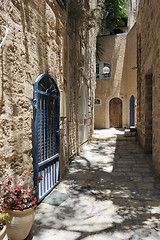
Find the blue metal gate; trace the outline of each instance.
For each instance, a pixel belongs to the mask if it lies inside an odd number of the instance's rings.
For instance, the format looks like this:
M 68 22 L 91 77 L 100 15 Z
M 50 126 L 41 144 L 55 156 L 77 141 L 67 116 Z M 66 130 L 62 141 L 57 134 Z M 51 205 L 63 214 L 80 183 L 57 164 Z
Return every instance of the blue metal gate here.
M 36 184 L 39 176 L 42 175 L 43 179 L 39 184 L 37 197 L 39 202 L 56 186 L 59 181 L 60 175 L 59 150 L 60 138 L 59 133 L 60 135 L 59 126 L 59 105 L 60 97 L 58 88 L 53 78 L 48 74 L 44 74 L 39 76 L 35 82 L 34 87 L 34 101 L 33 99 L 34 107 L 34 181 L 36 186 Z
M 134 126 L 135 124 L 135 99 L 133 95 L 130 97 L 130 126 Z
M 63 8 L 66 9 L 67 5 L 67 0 L 57 0 L 58 4 Z

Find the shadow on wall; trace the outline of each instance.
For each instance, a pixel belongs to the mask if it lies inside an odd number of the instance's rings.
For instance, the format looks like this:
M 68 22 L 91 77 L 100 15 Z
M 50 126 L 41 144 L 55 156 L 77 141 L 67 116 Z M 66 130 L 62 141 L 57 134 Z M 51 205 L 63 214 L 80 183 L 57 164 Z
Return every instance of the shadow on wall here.
M 28 3 L 28 1 L 23 1 L 20 3 L 21 21 L 23 30 L 24 40 L 24 44 L 26 52 L 26 61 L 28 64 L 30 60 L 29 57 L 29 50 L 34 50 L 38 54 L 39 74 L 44 73 L 48 71 L 48 56 L 47 41 L 48 35 L 46 11 L 46 3 L 45 1 L 41 1 L 40 5 L 39 3 L 40 8 L 40 12 L 36 11 L 38 10 L 37 8 L 38 6 L 33 2 Z M 33 8 L 36 14 L 33 15 L 33 20 L 32 18 L 32 14 Z M 31 47 L 31 49 L 28 48 Z
M 132 95 L 137 96 L 137 73 L 136 69 L 137 63 L 137 51 L 136 30 L 136 23 L 127 35 L 126 47 L 124 57 L 124 61 L 122 75 L 122 81 L 120 91 L 122 93 L 126 93 L 127 100 L 129 106 L 129 100 L 131 96 Z

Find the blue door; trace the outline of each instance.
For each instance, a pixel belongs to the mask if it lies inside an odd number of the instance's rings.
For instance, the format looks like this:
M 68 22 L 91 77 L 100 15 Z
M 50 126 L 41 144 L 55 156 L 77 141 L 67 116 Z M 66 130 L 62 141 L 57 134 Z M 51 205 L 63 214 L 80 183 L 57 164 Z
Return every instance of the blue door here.
M 35 82 L 34 87 L 34 138 L 34 181 L 36 186 L 36 184 L 39 176 L 42 175 L 43 179 L 39 184 L 37 197 L 39 202 L 56 186 L 59 181 L 60 177 L 60 165 L 59 150 L 60 150 L 59 146 L 60 142 L 59 122 L 59 106 L 60 96 L 59 91 L 57 85 L 52 77 L 48 74 L 44 74 L 39 76 Z
M 134 126 L 135 124 L 135 99 L 133 95 L 130 97 L 130 126 Z

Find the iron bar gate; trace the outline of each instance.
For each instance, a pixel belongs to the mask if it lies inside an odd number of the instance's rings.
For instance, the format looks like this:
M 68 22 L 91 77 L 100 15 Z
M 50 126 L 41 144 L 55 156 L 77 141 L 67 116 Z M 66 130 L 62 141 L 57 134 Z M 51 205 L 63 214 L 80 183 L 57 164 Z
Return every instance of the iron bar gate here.
M 58 4 L 63 8 L 66 9 L 67 5 L 67 0 L 57 0 Z
M 44 74 L 39 76 L 35 82 L 34 87 L 34 101 L 33 99 L 34 105 L 34 182 L 36 186 L 38 178 L 41 174 L 43 176 L 43 180 L 39 183 L 38 190 L 37 198 L 39 203 L 56 185 L 59 181 L 60 175 L 60 165 L 59 160 L 60 162 L 59 151 L 60 138 L 59 123 L 59 116 L 60 96 L 58 88 L 53 78 L 48 74 Z

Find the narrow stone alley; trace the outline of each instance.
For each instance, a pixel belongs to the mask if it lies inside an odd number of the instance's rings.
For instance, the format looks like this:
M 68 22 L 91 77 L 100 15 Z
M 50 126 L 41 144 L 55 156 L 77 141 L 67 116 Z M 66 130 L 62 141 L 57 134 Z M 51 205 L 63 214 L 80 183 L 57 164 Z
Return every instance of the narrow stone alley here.
M 38 207 L 36 211 L 36 216 L 30 239 L 37 240 L 88 240 L 92 239 L 101 240 L 141 240 L 155 240 L 160 239 L 160 183 L 155 174 L 152 168 L 151 155 L 145 154 L 136 140 L 123 137 L 123 131 L 121 136 L 118 130 L 118 134 L 110 135 L 111 139 L 107 141 L 103 140 L 93 140 L 87 144 L 76 158 L 71 164 L 69 171 L 61 182 L 54 190 Z M 119 135 L 118 139 L 115 138 Z

